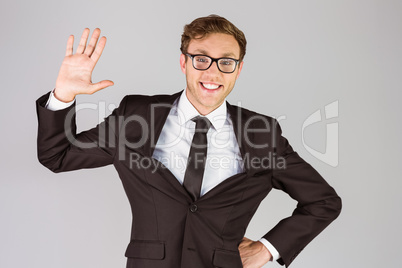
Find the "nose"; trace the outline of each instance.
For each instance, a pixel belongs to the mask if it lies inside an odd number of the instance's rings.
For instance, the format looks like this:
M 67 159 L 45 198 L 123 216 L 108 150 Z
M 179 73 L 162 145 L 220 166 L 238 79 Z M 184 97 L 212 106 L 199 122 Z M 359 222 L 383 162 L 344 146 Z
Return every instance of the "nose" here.
M 216 61 L 212 63 L 212 64 L 206 71 L 211 73 L 214 74 L 220 73 L 220 70 L 218 68 L 218 62 Z

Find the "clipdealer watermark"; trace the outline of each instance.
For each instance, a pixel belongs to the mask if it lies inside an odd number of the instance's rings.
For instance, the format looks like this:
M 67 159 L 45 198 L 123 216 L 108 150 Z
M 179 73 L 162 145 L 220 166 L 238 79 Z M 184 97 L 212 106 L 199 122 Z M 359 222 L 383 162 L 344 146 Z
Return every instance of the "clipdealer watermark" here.
M 152 174 L 156 172 L 160 169 L 171 169 L 178 170 L 184 174 L 187 166 L 187 161 L 191 161 L 189 158 L 185 159 L 172 152 L 170 152 L 168 157 L 164 157 L 160 159 L 156 159 L 152 157 L 147 157 L 135 152 L 131 152 L 129 155 L 129 169 L 141 169 L 150 170 Z M 270 152 L 266 156 L 260 157 L 252 156 L 248 153 L 246 153 L 244 158 L 240 160 L 242 170 L 282 169 L 286 169 L 286 161 L 284 157 L 280 156 L 276 156 L 276 154 Z M 230 157 L 220 156 L 210 156 L 205 163 L 205 168 L 220 170 L 218 169 L 236 169 L 238 163 Z M 200 165 L 204 165 L 204 154 L 195 154 L 195 169 Z
M 125 160 L 127 156 L 126 148 L 135 150 L 143 146 L 148 142 L 149 145 L 155 147 L 157 141 L 153 140 L 155 136 L 155 122 L 157 113 L 157 109 L 166 109 L 177 108 L 173 105 L 167 104 L 161 104 L 151 105 L 150 111 L 151 116 L 147 119 L 138 115 L 132 115 L 127 117 L 119 115 L 110 115 L 104 122 L 103 120 L 108 112 L 112 112 L 116 106 L 111 104 L 106 108 L 106 102 L 97 103 L 83 103 L 77 104 L 75 110 L 71 109 L 67 115 L 64 124 L 65 133 L 68 140 L 77 147 L 84 149 L 89 149 L 97 147 L 106 148 L 116 148 L 118 151 L 118 156 L 119 160 Z M 339 104 L 338 100 L 324 106 L 325 114 L 325 120 L 321 115 L 321 109 L 317 110 L 306 118 L 302 125 L 301 133 L 302 143 L 305 149 L 317 159 L 333 167 L 338 166 L 338 150 L 339 146 L 338 131 L 338 122 L 333 122 L 326 124 L 326 139 L 325 152 L 323 153 L 309 146 L 306 142 L 305 129 L 311 125 L 317 123 L 322 123 L 326 120 L 338 117 Z M 287 116 L 280 116 L 273 120 L 263 115 L 255 115 L 247 119 L 243 125 L 236 132 L 237 140 L 244 140 L 248 147 L 255 149 L 276 148 L 278 139 L 278 127 L 276 122 L 285 120 Z M 78 112 L 86 109 L 97 110 L 100 124 L 98 126 L 98 140 L 83 140 L 77 139 L 75 133 L 73 133 L 71 125 L 72 120 Z M 244 161 L 247 167 L 253 167 L 282 168 L 286 166 L 285 161 L 278 161 L 278 156 L 274 155 L 270 152 L 265 156 L 257 158 L 246 154 Z M 129 159 L 130 163 L 144 167 L 149 166 L 162 168 L 162 162 L 137 156 L 135 153 Z M 133 127 L 133 123 L 136 128 L 140 128 L 139 138 L 135 141 L 130 140 L 126 134 L 127 128 Z M 257 133 L 267 135 L 268 139 L 263 142 L 258 143 L 252 139 L 253 135 Z M 228 160 L 216 159 L 211 159 L 210 163 L 217 163 L 217 168 L 223 167 Z M 178 118 L 184 118 L 184 114 L 177 109 Z M 174 158 L 165 161 L 175 162 Z M 183 132 L 176 138 L 180 139 Z M 170 148 L 174 148 L 174 141 Z M 272 164 L 275 159 L 276 163 Z M 243 145 L 239 142 L 239 146 Z
M 333 122 L 327 120 L 333 120 L 339 116 L 339 101 L 335 101 L 325 105 L 324 109 L 325 119 L 322 115 L 321 109 L 317 110 L 310 115 L 308 117 L 303 123 L 301 132 L 302 142 L 305 149 L 312 155 L 317 159 L 333 167 L 337 167 L 339 163 L 339 122 Z M 307 127 L 317 123 L 326 123 L 326 128 L 325 151 L 323 153 L 311 147 L 306 143 L 305 138 L 305 131 Z

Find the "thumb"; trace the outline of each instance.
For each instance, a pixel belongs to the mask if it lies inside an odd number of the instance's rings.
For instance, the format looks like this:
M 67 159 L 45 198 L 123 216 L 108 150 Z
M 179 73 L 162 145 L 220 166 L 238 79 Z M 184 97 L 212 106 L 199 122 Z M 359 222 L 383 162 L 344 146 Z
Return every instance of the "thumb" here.
M 95 83 L 91 84 L 90 87 L 90 94 L 92 94 L 107 87 L 115 85 L 114 84 L 114 82 L 110 80 L 102 80 L 102 81 Z

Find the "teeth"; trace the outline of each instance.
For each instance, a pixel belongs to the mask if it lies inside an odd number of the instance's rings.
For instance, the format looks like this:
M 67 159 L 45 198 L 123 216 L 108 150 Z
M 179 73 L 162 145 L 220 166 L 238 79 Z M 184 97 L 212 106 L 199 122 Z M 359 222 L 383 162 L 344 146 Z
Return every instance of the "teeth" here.
M 214 89 L 216 89 L 220 86 L 219 85 L 211 84 L 204 84 L 203 82 L 203 86 L 208 89 L 212 89 L 210 90 Z

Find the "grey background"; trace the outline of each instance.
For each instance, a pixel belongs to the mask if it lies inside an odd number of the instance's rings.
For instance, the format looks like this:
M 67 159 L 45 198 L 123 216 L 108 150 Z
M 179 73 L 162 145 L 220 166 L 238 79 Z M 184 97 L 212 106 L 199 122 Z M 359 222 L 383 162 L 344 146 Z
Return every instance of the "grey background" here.
M 37 125 L 34 100 L 53 88 L 64 54 L 67 37 L 73 33 L 77 40 L 85 27 L 100 27 L 109 40 L 94 73 L 93 80 L 112 79 L 116 85 L 92 96 L 79 96 L 78 103 L 101 103 L 117 105 L 124 95 L 135 93 L 145 94 L 172 93 L 185 88 L 185 79 L 179 68 L 179 50 L 182 27 L 197 17 L 215 13 L 226 17 L 244 31 L 249 43 L 243 71 L 228 101 L 265 114 L 287 117 L 281 123 L 284 133 L 295 149 L 325 177 L 343 199 L 344 208 L 341 216 L 304 250 L 291 266 L 300 268 L 327 267 L 398 267 L 401 236 L 401 154 L 400 97 L 402 52 L 402 1 L 381 0 L 305 1 L 88 1 L 10 1 L 0 0 L 0 68 L 2 100 L 0 119 L 1 124 L 0 241 L 0 268 L 18 268 L 125 267 L 124 251 L 129 241 L 131 219 L 130 208 L 117 175 L 112 166 L 54 175 L 38 163 L 36 156 L 36 131 Z M 309 115 L 335 100 L 339 100 L 339 117 L 329 121 L 339 123 L 339 165 L 334 168 L 313 157 L 302 145 L 301 126 Z M 282 193 L 275 190 L 261 205 L 249 226 L 246 236 L 257 240 L 280 220 L 292 212 L 295 202 Z M 326 121 L 312 126 L 306 131 L 306 142 L 313 148 L 325 152 Z M 98 121 L 98 110 L 84 110 L 79 116 L 78 125 L 81 130 L 94 126 Z M 279 267 L 278 263 L 271 263 L 265 267 Z

